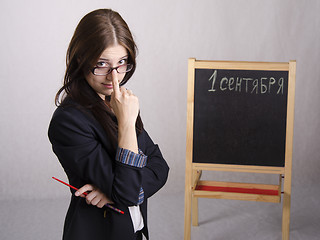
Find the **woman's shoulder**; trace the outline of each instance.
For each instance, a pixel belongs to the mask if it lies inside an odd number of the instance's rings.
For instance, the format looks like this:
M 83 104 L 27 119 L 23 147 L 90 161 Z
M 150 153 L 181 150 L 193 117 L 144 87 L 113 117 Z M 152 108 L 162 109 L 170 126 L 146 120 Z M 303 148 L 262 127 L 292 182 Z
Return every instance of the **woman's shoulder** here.
M 75 141 L 80 141 L 80 137 L 96 138 L 97 134 L 102 138 L 103 130 L 93 116 L 90 111 L 83 107 L 79 104 L 72 100 L 67 101 L 63 101 L 61 105 L 58 106 L 53 115 L 49 124 L 48 131 L 49 139 L 51 140 L 58 139 L 62 142 L 72 139 L 74 142 L 76 138 L 79 139 Z
M 67 98 L 63 100 L 61 104 L 57 107 L 53 114 L 52 119 L 53 120 L 57 119 L 61 120 L 65 118 L 71 118 L 76 120 L 80 120 L 85 119 L 93 120 L 93 117 L 90 111 L 75 101 L 68 97 Z
M 56 109 L 53 114 L 49 126 L 49 132 L 56 131 L 59 129 L 76 129 L 79 131 L 91 131 L 90 129 L 94 128 L 98 128 L 98 125 L 94 117 L 90 111 L 71 99 L 65 99 Z

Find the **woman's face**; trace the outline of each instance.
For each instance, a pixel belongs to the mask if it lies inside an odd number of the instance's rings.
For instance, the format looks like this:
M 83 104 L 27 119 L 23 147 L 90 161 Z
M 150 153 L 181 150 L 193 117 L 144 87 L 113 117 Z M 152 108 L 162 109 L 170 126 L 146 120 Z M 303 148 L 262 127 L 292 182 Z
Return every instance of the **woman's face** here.
M 105 49 L 101 55 L 95 67 L 110 67 L 112 68 L 127 64 L 128 58 L 128 54 L 125 48 L 118 44 L 112 46 Z M 112 74 L 110 73 L 104 76 L 99 76 L 95 75 L 91 72 L 85 77 L 88 83 L 104 101 L 105 96 L 110 96 L 113 91 L 112 78 Z M 119 73 L 117 72 L 119 84 L 125 76 L 125 73 Z

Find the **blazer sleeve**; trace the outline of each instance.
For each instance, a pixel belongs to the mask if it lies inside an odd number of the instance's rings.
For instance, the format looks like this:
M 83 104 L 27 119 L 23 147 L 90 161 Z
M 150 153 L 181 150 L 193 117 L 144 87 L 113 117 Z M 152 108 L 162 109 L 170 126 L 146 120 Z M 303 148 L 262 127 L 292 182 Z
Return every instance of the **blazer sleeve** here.
M 142 188 L 144 191 L 145 198 L 149 198 L 155 193 L 166 183 L 168 176 L 169 171 L 169 167 L 166 162 L 161 153 L 160 149 L 158 145 L 154 143 L 146 131 L 143 131 L 139 137 L 139 142 L 141 142 L 142 150 L 147 157 L 147 162 L 146 166 L 142 170 L 142 177 L 143 175 L 142 184 Z
M 126 161 L 129 157 L 122 158 L 122 163 L 119 161 L 116 162 L 116 173 L 114 189 L 118 193 L 118 196 L 135 196 L 135 198 L 130 201 L 135 203 L 134 205 L 142 204 L 145 199 L 150 197 L 164 186 L 167 180 L 169 171 L 169 168 L 159 149 L 158 145 L 154 143 L 146 131 L 144 129 L 138 137 L 139 155 L 133 153 L 125 150 L 126 154 L 131 154 L 139 159 L 136 162 L 133 157 L 132 160 Z M 138 172 L 137 173 L 135 178 L 128 178 L 124 176 L 130 176 L 132 171 Z M 117 157 L 119 154 L 119 148 L 118 150 Z

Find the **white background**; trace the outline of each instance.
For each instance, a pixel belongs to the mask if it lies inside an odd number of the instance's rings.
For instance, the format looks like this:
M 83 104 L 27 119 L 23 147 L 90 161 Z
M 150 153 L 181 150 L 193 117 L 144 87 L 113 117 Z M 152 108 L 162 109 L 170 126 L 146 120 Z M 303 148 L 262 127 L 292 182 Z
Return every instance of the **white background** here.
M 0 100 L 1 104 L 0 135 L 0 201 L 53 199 L 69 196 L 68 190 L 52 180 L 52 175 L 66 180 L 64 172 L 52 151 L 47 136 L 47 130 L 50 119 L 55 108 L 54 99 L 55 94 L 62 84 L 65 67 L 65 54 L 74 30 L 80 19 L 87 13 L 98 8 L 111 8 L 119 12 L 129 25 L 139 48 L 137 71 L 128 85 L 140 99 L 141 112 L 145 127 L 155 142 L 158 143 L 171 169 L 168 182 L 161 194 L 184 193 L 187 74 L 187 60 L 191 57 L 203 60 L 228 60 L 282 62 L 297 60 L 295 115 L 293 158 L 293 183 L 292 208 L 304 201 L 312 209 L 318 209 L 320 162 L 319 145 L 320 87 L 320 0 L 206 0 L 199 1 L 185 0 L 164 0 L 160 1 L 126 0 L 119 1 L 85 0 L 28 1 L 2 0 L 0 4 Z

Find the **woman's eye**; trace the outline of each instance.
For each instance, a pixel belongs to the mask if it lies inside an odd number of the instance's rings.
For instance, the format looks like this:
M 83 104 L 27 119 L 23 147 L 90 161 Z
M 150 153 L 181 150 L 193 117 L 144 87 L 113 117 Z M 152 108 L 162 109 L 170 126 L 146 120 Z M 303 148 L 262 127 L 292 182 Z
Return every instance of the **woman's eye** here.
M 95 65 L 98 67 L 108 67 L 109 65 L 105 62 L 99 62 Z
M 119 61 L 119 65 L 125 65 L 127 63 L 127 59 L 123 59 Z

